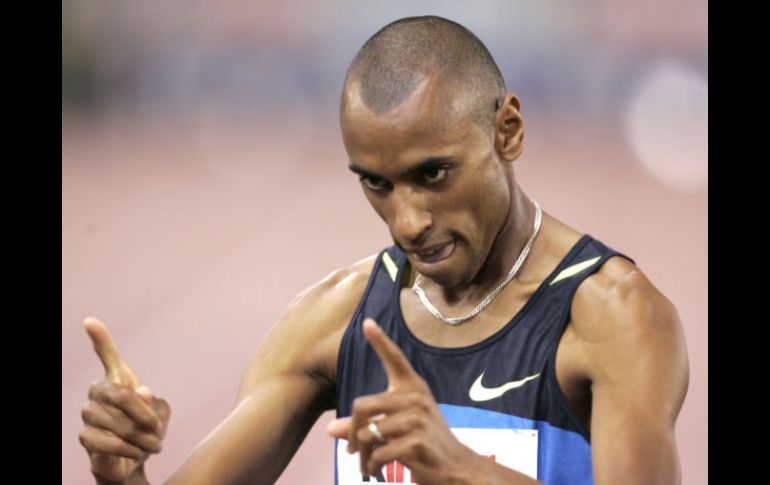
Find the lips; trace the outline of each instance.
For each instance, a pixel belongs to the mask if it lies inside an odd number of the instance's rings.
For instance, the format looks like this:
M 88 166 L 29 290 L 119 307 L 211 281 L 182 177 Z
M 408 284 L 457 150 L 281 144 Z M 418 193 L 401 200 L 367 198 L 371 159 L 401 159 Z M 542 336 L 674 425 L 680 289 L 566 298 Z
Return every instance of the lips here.
M 454 239 L 445 243 L 433 246 L 424 250 L 415 250 L 409 251 L 419 263 L 426 264 L 433 264 L 448 258 L 453 253 L 456 242 Z

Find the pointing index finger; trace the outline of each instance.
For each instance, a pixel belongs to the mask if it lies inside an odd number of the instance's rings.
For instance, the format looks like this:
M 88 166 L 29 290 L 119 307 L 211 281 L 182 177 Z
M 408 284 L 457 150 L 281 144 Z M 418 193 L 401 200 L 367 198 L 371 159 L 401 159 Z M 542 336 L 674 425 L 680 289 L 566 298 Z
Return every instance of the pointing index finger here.
M 373 319 L 367 318 L 363 324 L 363 330 L 367 339 L 377 353 L 385 369 L 388 378 L 389 388 L 400 382 L 411 379 L 416 374 L 411 365 L 403 353 L 399 348 L 382 330 Z
M 121 384 L 133 384 L 131 383 L 123 382 L 121 369 L 125 366 L 119 354 L 117 347 L 114 342 L 105 325 L 97 319 L 92 317 L 87 317 L 83 323 L 84 327 L 93 344 L 95 351 L 99 357 L 105 369 L 106 377 L 110 382 Z

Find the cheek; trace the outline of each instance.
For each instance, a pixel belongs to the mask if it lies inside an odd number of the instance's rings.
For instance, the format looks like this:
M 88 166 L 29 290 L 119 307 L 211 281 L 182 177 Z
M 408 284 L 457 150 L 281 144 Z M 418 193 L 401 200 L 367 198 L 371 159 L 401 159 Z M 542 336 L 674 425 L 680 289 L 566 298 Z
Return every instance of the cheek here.
M 468 187 L 468 192 L 464 194 L 463 199 L 465 203 L 457 209 L 463 219 L 458 227 L 470 243 L 470 250 L 475 253 L 486 253 L 505 222 L 509 205 L 509 193 L 507 185 L 501 184 L 499 180 L 493 181 L 482 181 Z
M 479 200 L 483 205 L 493 216 L 501 211 L 507 211 L 508 205 L 510 198 L 510 190 L 507 179 L 497 162 L 491 162 L 491 166 L 487 167 L 483 176 L 479 178 L 477 190 L 479 195 Z
M 367 200 L 371 206 L 380 218 L 382 220 L 387 224 L 388 223 L 387 218 L 386 205 L 382 198 L 372 193 L 364 188 L 364 194 Z
M 487 177 L 476 179 L 475 183 L 469 184 L 463 188 L 463 199 L 467 210 L 480 227 L 476 229 L 486 233 L 490 230 L 497 231 L 499 227 L 488 228 L 491 222 L 498 221 L 504 218 L 507 212 L 509 197 L 509 193 L 507 185 L 503 180 L 487 175 Z

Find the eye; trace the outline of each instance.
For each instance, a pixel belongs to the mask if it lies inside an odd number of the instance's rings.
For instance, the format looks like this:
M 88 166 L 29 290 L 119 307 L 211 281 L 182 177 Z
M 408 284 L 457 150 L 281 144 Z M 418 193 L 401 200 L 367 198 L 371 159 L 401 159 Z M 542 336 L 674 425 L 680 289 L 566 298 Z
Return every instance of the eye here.
M 361 176 L 360 181 L 369 189 L 373 191 L 377 191 L 388 188 L 388 182 L 381 178 L 377 177 L 365 176 Z
M 442 181 L 446 177 L 448 173 L 448 167 L 432 167 L 425 170 L 422 174 L 424 181 L 429 184 L 435 184 Z

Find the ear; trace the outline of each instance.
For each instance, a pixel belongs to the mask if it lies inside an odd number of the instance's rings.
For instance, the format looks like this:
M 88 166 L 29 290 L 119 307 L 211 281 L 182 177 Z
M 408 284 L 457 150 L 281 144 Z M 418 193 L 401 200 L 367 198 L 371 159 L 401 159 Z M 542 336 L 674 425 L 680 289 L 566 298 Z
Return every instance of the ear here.
M 502 159 L 506 161 L 514 161 L 520 156 L 523 150 L 524 127 L 524 123 L 519 111 L 520 107 L 519 99 L 513 93 L 508 93 L 503 100 L 497 111 L 496 122 L 495 149 Z

